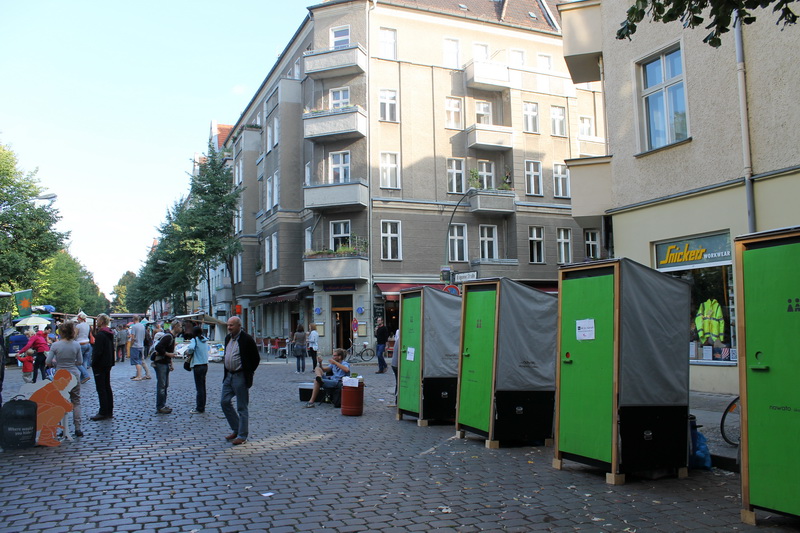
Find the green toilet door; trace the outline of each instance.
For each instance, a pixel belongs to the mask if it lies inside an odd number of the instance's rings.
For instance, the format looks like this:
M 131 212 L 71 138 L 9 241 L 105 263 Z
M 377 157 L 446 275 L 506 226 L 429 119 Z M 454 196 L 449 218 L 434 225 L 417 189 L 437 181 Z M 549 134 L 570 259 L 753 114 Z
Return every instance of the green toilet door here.
M 398 409 L 420 414 L 420 404 L 421 360 L 422 354 L 421 345 L 422 311 L 421 304 L 422 300 L 421 293 L 401 294 L 401 312 L 400 337 L 402 346 L 396 346 L 395 349 L 399 349 L 399 374 L 398 397 Z
M 457 422 L 488 434 L 490 421 L 493 392 L 493 366 L 496 323 L 497 284 L 467 286 L 464 297 L 463 346 L 459 379 L 458 412 Z
M 558 447 L 560 451 L 609 463 L 612 461 L 613 436 L 613 426 L 614 290 L 613 267 L 566 273 L 562 285 L 561 343 L 559 357 L 560 370 Z M 594 338 L 590 340 L 579 339 L 577 328 L 579 324 L 584 328 L 593 323 L 593 334 L 583 333 Z
M 800 275 L 800 243 L 761 247 L 755 246 L 743 252 L 743 266 L 746 356 L 746 376 L 750 504 L 800 516 L 800 455 L 796 451 L 800 436 Z

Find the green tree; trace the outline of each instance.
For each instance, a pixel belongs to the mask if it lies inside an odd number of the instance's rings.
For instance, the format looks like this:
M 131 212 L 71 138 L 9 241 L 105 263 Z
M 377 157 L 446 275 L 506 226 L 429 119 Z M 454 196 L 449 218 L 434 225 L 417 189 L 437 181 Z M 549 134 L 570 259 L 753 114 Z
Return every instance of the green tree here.
M 93 275 L 81 265 L 79 280 L 79 292 L 81 299 L 81 306 L 84 312 L 91 316 L 95 316 L 101 313 L 108 313 L 110 310 L 110 303 L 100 290 L 93 278 Z
M 617 33 L 617 39 L 631 38 L 637 29 L 637 24 L 649 16 L 653 21 L 668 23 L 679 19 L 684 27 L 693 28 L 704 25 L 706 16 L 710 16 L 711 22 L 704 28 L 712 30 L 703 40 L 715 48 L 721 46 L 721 35 L 729 31 L 733 24 L 735 15 L 743 24 L 752 24 L 757 18 L 751 13 L 757 9 L 765 9 L 772 5 L 772 11 L 780 13 L 777 23 L 783 22 L 784 26 L 797 24 L 797 16 L 790 7 L 796 0 L 638 0 L 627 10 L 627 16 Z M 708 15 L 703 14 L 708 10 Z
M 53 305 L 58 312 L 77 313 L 82 307 L 82 301 L 80 293 L 80 287 L 81 265 L 65 250 L 60 250 L 43 261 L 37 272 L 37 277 L 34 283 L 34 303 L 38 305 Z
M 16 155 L 7 147 L 0 143 L 0 252 L 0 290 L 13 291 L 32 287 L 43 258 L 49 257 L 62 248 L 69 233 L 58 232 L 53 228 L 60 218 L 56 209 L 49 205 L 35 205 L 34 198 L 42 193 L 35 178 L 35 172 L 26 174 L 18 169 Z M 8 298 L 2 304 L 8 305 Z
M 112 294 L 115 296 L 111 303 L 111 311 L 114 313 L 128 313 L 126 300 L 127 298 L 128 287 L 133 283 L 136 278 L 136 274 L 128 270 L 118 281 L 116 285 L 114 285 Z

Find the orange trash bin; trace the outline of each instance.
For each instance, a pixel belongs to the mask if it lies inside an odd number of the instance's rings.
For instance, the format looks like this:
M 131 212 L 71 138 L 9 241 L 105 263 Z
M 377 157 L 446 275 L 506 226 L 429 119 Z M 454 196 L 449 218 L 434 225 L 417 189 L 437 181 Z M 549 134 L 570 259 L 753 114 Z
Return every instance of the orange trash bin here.
M 342 386 L 341 405 L 341 414 L 348 416 L 361 416 L 363 413 L 364 387 L 364 382 L 360 381 L 358 387 Z

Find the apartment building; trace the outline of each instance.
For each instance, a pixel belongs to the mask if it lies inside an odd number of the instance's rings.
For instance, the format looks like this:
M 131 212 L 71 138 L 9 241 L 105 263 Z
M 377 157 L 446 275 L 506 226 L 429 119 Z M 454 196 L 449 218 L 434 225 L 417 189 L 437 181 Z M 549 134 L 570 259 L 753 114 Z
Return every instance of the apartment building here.
M 231 154 L 235 182 L 245 190 L 236 228 L 244 247 L 231 276 L 247 327 L 256 337 L 287 337 L 299 322 L 317 324 L 323 352 L 371 339 L 375 320 L 382 315 L 392 331 L 398 326 L 398 293 L 402 288 L 427 284 L 443 286 L 460 278 L 506 276 L 540 288 L 555 288 L 558 265 L 606 256 L 603 217 L 598 215 L 581 226 L 572 218 L 571 179 L 566 160 L 606 154 L 602 95 L 599 82 L 573 84 L 563 58 L 560 19 L 554 4 L 545 0 L 416 0 L 334 0 L 314 5 L 238 120 L 224 146 Z
M 738 393 L 736 323 L 737 273 L 732 262 L 732 241 L 739 235 L 800 224 L 800 156 L 798 152 L 800 109 L 795 103 L 800 71 L 793 63 L 800 44 L 800 33 L 794 27 L 781 31 L 771 10 L 756 10 L 757 22 L 728 32 L 718 50 L 701 42 L 708 29 L 684 30 L 681 24 L 642 23 L 631 41 L 617 41 L 614 36 L 629 4 L 628 0 L 585 0 L 559 5 L 564 27 L 564 56 L 574 82 L 602 81 L 605 92 L 609 152 L 606 156 L 569 161 L 573 191 L 573 213 L 579 222 L 605 216 L 612 218 L 614 255 L 631 259 L 692 282 L 693 312 L 686 322 L 694 337 L 687 348 L 692 390 Z

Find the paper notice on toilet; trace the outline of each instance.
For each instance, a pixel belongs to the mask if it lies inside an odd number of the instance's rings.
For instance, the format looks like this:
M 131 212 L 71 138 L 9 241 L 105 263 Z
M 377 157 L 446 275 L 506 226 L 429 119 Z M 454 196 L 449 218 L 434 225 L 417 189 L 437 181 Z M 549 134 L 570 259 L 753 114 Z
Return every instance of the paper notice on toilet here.
M 413 347 L 409 347 L 407 348 L 407 352 L 406 359 L 409 361 L 414 361 L 415 357 L 415 348 Z
M 585 319 L 581 320 L 576 320 L 576 337 L 578 341 L 587 340 L 595 340 L 595 328 L 594 319 Z

